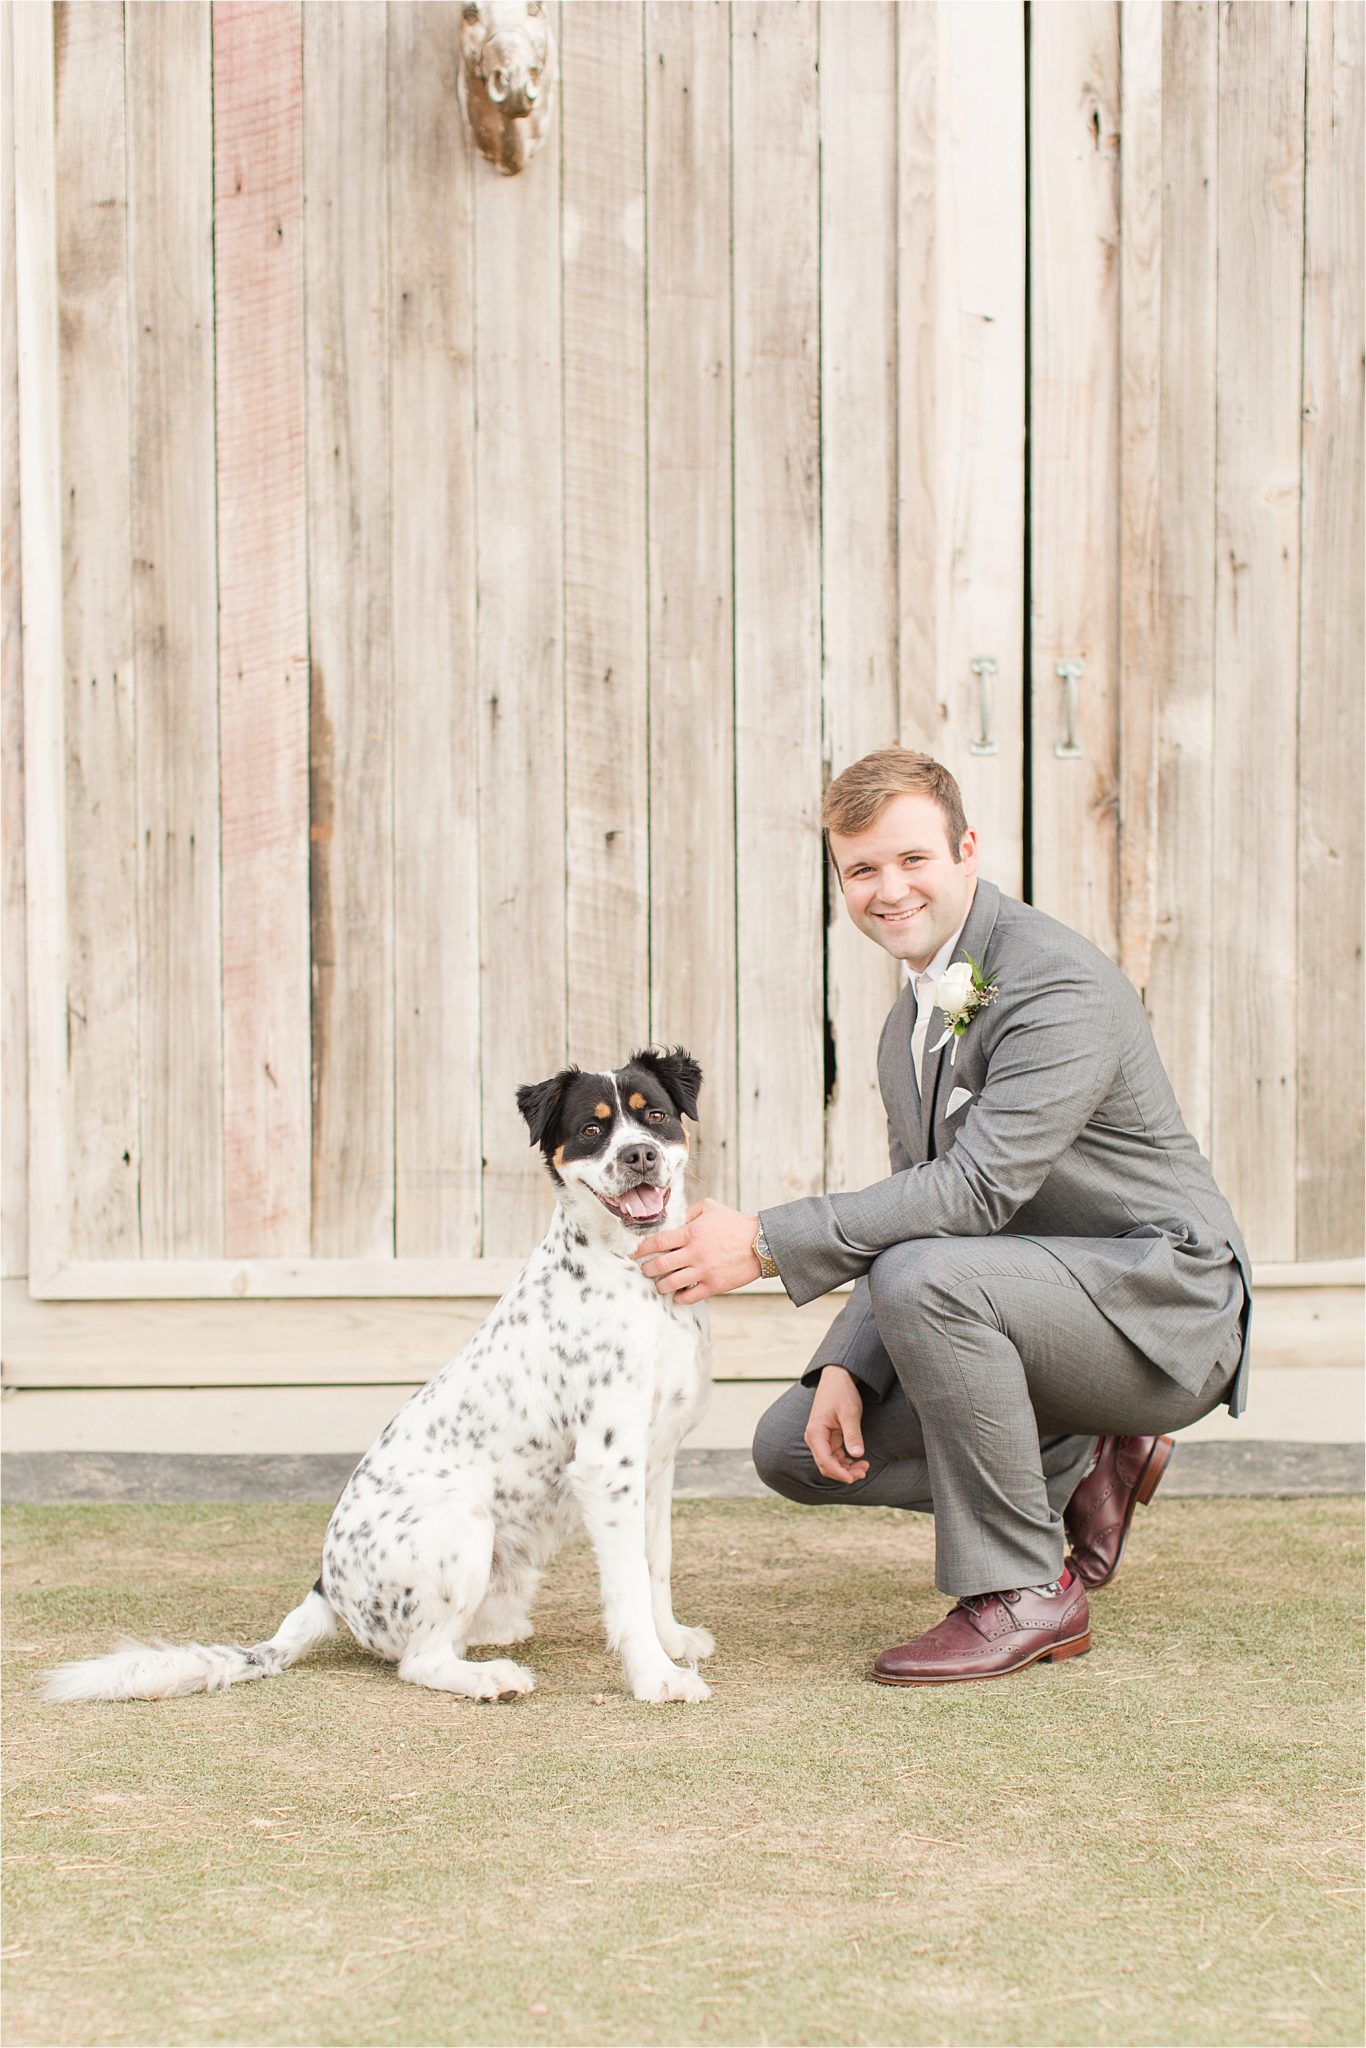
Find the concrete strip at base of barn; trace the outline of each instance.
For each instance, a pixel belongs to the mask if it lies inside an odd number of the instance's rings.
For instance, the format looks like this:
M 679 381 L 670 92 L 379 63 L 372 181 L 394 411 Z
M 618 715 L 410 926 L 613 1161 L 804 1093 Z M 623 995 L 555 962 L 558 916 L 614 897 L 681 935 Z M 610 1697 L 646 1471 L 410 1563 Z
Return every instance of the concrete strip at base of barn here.
M 203 1455 L 126 1452 L 11 1452 L 0 1458 L 0 1489 L 9 1504 L 145 1502 L 331 1502 L 339 1493 L 360 1455 Z M 1244 1444 L 1212 1442 L 1182 1444 L 1163 1483 L 1163 1498 L 1361 1495 L 1365 1477 L 1363 1445 L 1356 1443 L 1300 1443 L 1251 1440 Z M 766 1492 L 744 1450 L 697 1449 L 679 1454 L 675 1492 L 679 1499 L 761 1497 Z

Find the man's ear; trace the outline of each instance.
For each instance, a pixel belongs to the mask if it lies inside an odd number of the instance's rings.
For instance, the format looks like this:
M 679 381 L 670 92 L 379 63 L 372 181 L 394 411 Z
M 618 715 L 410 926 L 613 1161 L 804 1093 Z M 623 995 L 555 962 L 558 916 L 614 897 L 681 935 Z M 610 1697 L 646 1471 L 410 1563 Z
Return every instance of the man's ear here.
M 578 1067 L 569 1067 L 547 1080 L 536 1084 L 525 1084 L 517 1090 L 517 1106 L 528 1126 L 532 1145 L 544 1144 L 558 1116 L 566 1086 L 579 1072 Z
M 703 1078 L 700 1066 L 683 1047 L 676 1047 L 670 1051 L 661 1052 L 651 1048 L 635 1052 L 630 1063 L 641 1066 L 657 1078 L 681 1113 L 696 1121 L 698 1096 Z

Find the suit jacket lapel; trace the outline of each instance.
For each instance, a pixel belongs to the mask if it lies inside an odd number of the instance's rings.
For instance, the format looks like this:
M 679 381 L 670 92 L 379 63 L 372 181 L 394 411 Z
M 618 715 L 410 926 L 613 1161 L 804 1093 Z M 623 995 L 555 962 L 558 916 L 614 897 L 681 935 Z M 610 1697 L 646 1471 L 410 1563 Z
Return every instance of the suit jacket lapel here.
M 914 1158 L 919 1158 L 920 1107 L 911 1070 L 910 1046 L 916 1013 L 910 983 L 905 982 L 890 1015 L 879 1064 L 879 1080 L 885 1108 L 893 1128 Z
M 927 1033 L 921 1096 L 921 1151 L 925 1160 L 933 1156 L 932 1135 L 937 1105 L 936 1100 L 941 1073 L 948 1060 L 951 1048 L 949 1044 L 940 1045 L 947 1027 L 943 1013 L 936 1008 L 932 1013 Z M 1000 896 L 997 886 L 979 879 L 969 914 L 950 962 L 972 958 L 981 966 L 996 919 Z

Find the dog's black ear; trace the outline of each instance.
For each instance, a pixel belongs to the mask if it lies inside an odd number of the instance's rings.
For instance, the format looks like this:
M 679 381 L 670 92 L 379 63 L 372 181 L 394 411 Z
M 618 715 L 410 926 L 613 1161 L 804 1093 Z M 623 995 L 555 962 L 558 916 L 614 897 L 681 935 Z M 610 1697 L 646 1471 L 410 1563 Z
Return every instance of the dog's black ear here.
M 579 1072 L 579 1068 L 571 1067 L 540 1083 L 522 1085 L 517 1092 L 517 1107 L 528 1125 L 531 1145 L 544 1144 L 553 1127 L 561 1106 L 566 1086 Z
M 702 1070 L 686 1049 L 680 1046 L 664 1053 L 649 1047 L 633 1054 L 631 1063 L 643 1067 L 658 1079 L 680 1112 L 696 1121 L 698 1096 L 702 1082 Z

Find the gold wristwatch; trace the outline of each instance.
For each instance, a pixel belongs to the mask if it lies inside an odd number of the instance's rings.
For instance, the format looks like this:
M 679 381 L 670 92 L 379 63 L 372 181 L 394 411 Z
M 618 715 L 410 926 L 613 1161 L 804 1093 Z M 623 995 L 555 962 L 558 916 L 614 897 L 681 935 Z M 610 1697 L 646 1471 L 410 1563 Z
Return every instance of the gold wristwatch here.
M 767 1279 L 778 1277 L 778 1266 L 771 1254 L 763 1227 L 761 1222 L 753 1240 L 752 1249 L 760 1265 L 760 1277 Z

